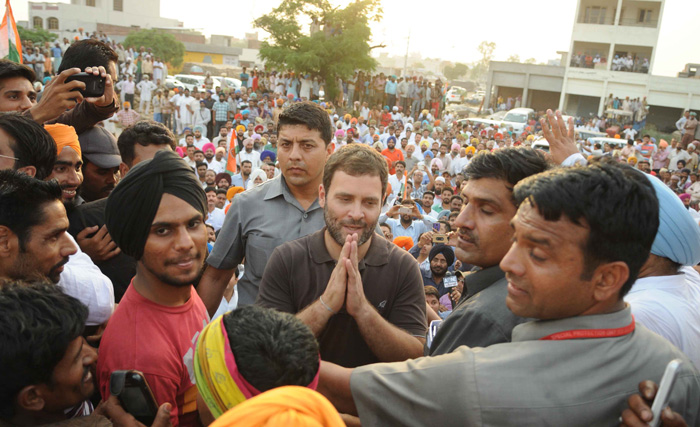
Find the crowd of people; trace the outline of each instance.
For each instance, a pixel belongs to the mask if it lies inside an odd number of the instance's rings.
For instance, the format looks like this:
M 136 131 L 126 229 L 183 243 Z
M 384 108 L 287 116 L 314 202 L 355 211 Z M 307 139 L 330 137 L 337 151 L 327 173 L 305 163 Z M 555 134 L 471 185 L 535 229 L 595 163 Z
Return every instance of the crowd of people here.
M 147 422 L 155 426 L 312 425 L 644 425 L 651 420 L 651 402 L 668 362 L 678 358 L 682 365 L 661 418 L 664 426 L 700 424 L 700 273 L 700 224 L 690 209 L 699 141 L 654 142 L 647 134 L 618 150 L 588 145 L 559 113 L 550 111 L 520 133 L 490 125 L 456 121 L 435 102 L 413 104 L 400 86 L 433 88 L 418 79 L 379 78 L 385 89 L 354 90 L 374 80 L 358 74 L 345 102 L 321 101 L 274 89 L 262 80 L 278 73 L 255 73 L 233 95 L 236 110 L 230 110 L 225 91 L 173 94 L 184 109 L 170 123 L 133 116 L 117 138 L 100 123 L 128 110 L 115 90 L 120 57 L 108 43 L 91 38 L 76 41 L 62 54 L 60 67 L 37 101 L 35 69 L 0 59 L 0 324 L 0 425 L 135 425 L 143 414 L 111 383 L 122 371 L 137 371 L 156 402 Z M 81 71 L 101 76 L 106 82 L 103 96 L 84 99 L 74 91 L 84 83 L 64 79 Z M 189 120 L 191 98 L 212 102 L 212 127 Z M 539 137 L 549 141 L 549 153 L 531 148 Z M 673 164 L 688 187 L 666 176 Z M 137 395 L 140 409 L 150 394 Z M 396 93 L 387 92 L 388 82 L 396 83 Z
M 610 67 L 611 71 L 619 71 L 641 73 L 645 74 L 649 72 L 650 65 L 649 58 L 640 55 L 632 54 L 615 54 Z M 598 53 L 578 53 L 571 56 L 570 67 L 595 69 L 598 68 L 607 69 L 608 61 L 606 55 Z

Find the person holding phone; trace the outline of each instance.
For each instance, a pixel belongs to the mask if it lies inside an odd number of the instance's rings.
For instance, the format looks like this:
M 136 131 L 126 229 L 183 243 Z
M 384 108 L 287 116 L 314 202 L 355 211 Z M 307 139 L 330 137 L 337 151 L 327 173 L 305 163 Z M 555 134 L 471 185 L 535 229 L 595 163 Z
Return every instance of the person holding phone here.
M 114 398 L 100 404 L 94 411 L 90 399 L 95 389 L 94 370 L 98 355 L 96 349 L 90 346 L 81 335 L 88 313 L 87 307 L 51 283 L 39 281 L 33 282 L 6 281 L 0 289 L 0 347 L 0 425 L 24 426 L 51 425 L 74 425 L 138 427 L 135 419 L 122 408 Z M 170 404 L 163 404 L 157 411 L 152 427 L 166 427 L 169 423 Z
M 192 285 L 201 274 L 206 253 L 207 233 L 204 221 L 207 210 L 206 195 L 190 167 L 173 151 L 157 151 L 152 159 L 141 162 L 134 166 L 106 200 L 105 221 L 110 236 L 123 252 L 136 260 L 136 274 L 107 325 L 100 346 L 100 359 L 97 365 L 97 376 L 102 397 L 106 400 L 110 395 L 110 376 L 114 370 L 137 370 L 143 373 L 159 405 L 172 403 L 171 420 L 173 426 L 198 425 L 197 390 L 194 384 L 193 357 L 195 339 L 209 320 L 205 307 Z

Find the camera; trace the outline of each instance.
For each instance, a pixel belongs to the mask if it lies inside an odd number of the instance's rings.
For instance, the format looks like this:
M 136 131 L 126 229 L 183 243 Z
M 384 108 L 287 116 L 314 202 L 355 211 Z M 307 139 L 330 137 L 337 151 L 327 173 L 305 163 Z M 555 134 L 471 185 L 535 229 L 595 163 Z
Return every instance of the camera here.
M 66 83 L 77 80 L 85 83 L 85 89 L 73 89 L 80 92 L 83 97 L 99 97 L 104 94 L 106 79 L 101 76 L 82 72 L 84 73 L 75 74 L 66 78 Z

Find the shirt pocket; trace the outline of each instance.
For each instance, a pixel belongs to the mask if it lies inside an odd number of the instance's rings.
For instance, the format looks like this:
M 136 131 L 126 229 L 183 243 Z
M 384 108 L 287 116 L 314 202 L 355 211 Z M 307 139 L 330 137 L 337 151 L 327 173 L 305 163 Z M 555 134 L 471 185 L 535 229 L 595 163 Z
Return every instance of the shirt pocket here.
M 246 267 L 254 277 L 261 278 L 264 272 L 268 260 L 274 250 L 281 242 L 275 238 L 252 234 L 248 235 L 246 247 Z

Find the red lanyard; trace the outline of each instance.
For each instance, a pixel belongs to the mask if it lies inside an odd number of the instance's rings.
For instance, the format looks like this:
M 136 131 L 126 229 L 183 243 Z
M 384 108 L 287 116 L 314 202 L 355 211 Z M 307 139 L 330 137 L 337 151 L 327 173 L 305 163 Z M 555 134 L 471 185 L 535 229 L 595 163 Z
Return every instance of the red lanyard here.
M 540 340 L 559 340 L 576 339 L 599 338 L 617 337 L 629 334 L 635 330 L 635 321 L 633 316 L 632 321 L 629 325 L 620 328 L 606 329 L 583 329 L 564 331 L 556 333 L 540 338 Z

